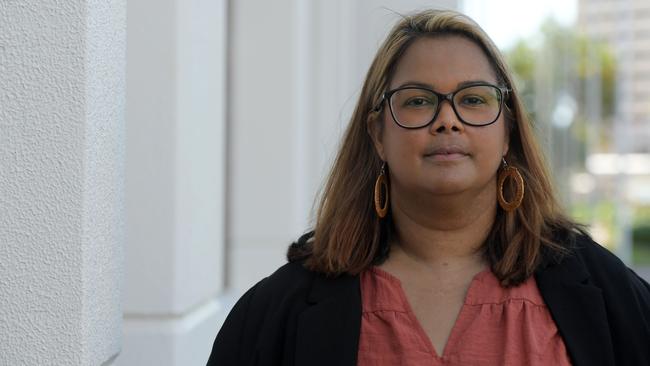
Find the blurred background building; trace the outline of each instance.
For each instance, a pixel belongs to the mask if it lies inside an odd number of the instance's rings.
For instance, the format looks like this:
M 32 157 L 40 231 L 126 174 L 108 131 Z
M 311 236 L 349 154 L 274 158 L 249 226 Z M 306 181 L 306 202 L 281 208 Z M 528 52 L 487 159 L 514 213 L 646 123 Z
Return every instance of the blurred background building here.
M 618 250 L 618 254 L 629 261 L 648 264 L 649 260 L 647 243 L 650 239 L 650 216 L 648 212 L 650 205 L 650 3 L 642 0 L 603 1 L 591 0 L 579 0 L 578 6 L 577 29 L 594 45 L 599 43 L 608 47 L 613 57 L 614 71 L 613 96 L 614 112 L 610 118 L 594 113 L 588 122 L 595 129 L 601 127 L 597 143 L 591 143 L 586 169 L 596 178 L 595 192 L 599 197 L 595 199 L 601 207 L 609 206 L 613 208 L 611 236 L 605 242 Z M 603 68 L 598 63 L 598 57 L 588 57 L 594 69 Z M 592 217 L 592 222 L 598 220 L 602 222 L 607 220 Z M 602 88 L 594 87 L 594 92 L 602 92 Z
M 630 120 L 621 124 L 619 133 L 627 151 L 638 153 L 650 153 L 650 94 L 650 2 L 641 0 L 579 0 L 577 27 L 592 40 L 606 42 L 616 54 L 618 69 L 617 81 L 620 86 L 620 95 L 622 99 L 618 102 L 622 110 L 630 111 L 624 116 Z
M 13 2 L 0 2 L 0 196 L 5 200 L 0 218 L 0 334 L 9 335 L 0 345 L 0 364 L 141 365 L 200 365 L 206 362 L 214 337 L 234 301 L 248 288 L 283 264 L 287 245 L 313 225 L 313 207 L 375 51 L 400 14 L 431 7 L 463 10 L 485 28 L 507 57 L 546 150 L 563 202 L 574 217 L 587 224 L 596 238 L 649 278 L 650 240 L 650 4 L 642 0 L 521 1 L 327 0 L 161 0 L 113 1 L 110 5 L 81 0 L 63 8 L 52 0 L 38 6 Z

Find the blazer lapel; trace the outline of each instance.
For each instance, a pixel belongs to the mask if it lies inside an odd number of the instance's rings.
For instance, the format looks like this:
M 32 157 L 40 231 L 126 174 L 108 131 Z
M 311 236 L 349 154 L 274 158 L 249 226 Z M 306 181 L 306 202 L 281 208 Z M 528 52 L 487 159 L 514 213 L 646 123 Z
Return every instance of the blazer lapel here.
M 589 275 L 581 261 L 573 255 L 567 257 L 558 264 L 552 264 L 539 270 L 535 276 L 539 289 L 562 336 L 570 356 L 574 365 L 614 365 L 612 342 L 607 321 L 607 315 L 603 298 L 600 289 L 590 284 Z
M 351 276 L 343 275 L 335 279 L 330 279 L 320 276 L 315 278 L 308 301 L 311 305 L 299 315 L 297 327 L 295 365 L 324 366 L 352 366 L 356 365 L 361 319 L 361 302 L 358 276 Z

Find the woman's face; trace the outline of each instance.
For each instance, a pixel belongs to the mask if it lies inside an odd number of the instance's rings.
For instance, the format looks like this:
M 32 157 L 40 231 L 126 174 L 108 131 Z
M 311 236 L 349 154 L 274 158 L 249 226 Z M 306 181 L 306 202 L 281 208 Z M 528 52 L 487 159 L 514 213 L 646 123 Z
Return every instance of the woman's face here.
M 393 194 L 426 193 L 441 195 L 461 193 L 480 193 L 490 189 L 495 192 L 496 172 L 508 149 L 508 145 L 503 110 L 495 123 L 479 127 L 467 125 L 461 122 L 448 101 L 442 101 L 439 113 L 433 123 L 423 128 L 411 130 L 400 127 L 393 120 L 386 100 L 384 105 L 383 128 L 370 128 L 377 151 L 389 167 L 391 188 Z M 439 93 L 445 94 L 456 91 L 463 83 L 479 81 L 497 85 L 495 73 L 480 47 L 465 37 L 452 35 L 417 39 L 406 51 L 398 62 L 395 73 L 389 85 L 389 90 L 405 86 L 425 86 Z

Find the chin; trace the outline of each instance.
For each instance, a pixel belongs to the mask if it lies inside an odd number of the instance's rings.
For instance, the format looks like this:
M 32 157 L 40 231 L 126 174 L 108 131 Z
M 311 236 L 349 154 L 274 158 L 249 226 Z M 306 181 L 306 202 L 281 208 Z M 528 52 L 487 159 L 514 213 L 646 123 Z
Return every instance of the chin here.
M 461 193 L 465 191 L 469 188 L 466 184 L 467 180 L 462 180 L 446 180 L 442 181 L 438 180 L 437 181 L 428 183 L 426 187 L 427 192 L 431 194 L 448 195 L 457 193 Z
M 461 191 L 469 187 L 473 181 L 475 182 L 476 177 L 472 172 L 466 171 L 460 170 L 438 170 L 432 174 L 428 174 L 424 177 L 424 185 L 428 187 L 435 187 L 435 191 L 442 191 L 446 192 L 455 191 Z
M 464 187 L 462 187 L 458 185 L 452 186 L 448 186 L 444 185 L 442 186 L 438 186 L 432 189 L 428 189 L 430 193 L 436 195 L 449 195 L 461 193 L 465 191 Z

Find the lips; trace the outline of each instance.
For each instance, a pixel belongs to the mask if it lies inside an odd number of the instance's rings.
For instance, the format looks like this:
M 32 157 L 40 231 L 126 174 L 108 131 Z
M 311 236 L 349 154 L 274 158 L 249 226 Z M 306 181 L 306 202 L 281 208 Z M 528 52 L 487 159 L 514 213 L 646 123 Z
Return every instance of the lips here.
M 466 149 L 456 145 L 450 145 L 448 146 L 441 146 L 435 147 L 426 152 L 424 156 L 426 157 L 437 156 L 441 157 L 448 156 L 465 156 L 469 155 Z

